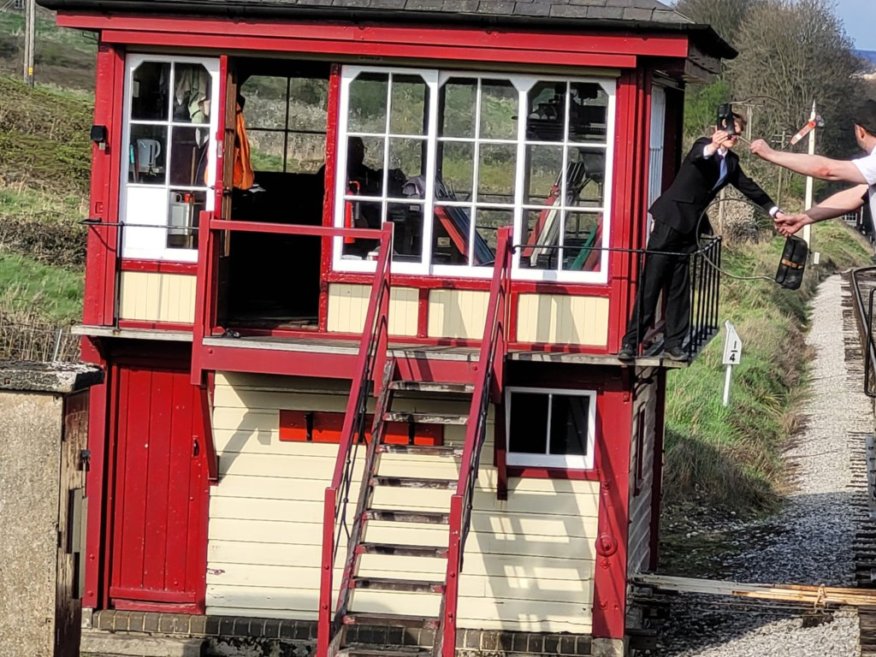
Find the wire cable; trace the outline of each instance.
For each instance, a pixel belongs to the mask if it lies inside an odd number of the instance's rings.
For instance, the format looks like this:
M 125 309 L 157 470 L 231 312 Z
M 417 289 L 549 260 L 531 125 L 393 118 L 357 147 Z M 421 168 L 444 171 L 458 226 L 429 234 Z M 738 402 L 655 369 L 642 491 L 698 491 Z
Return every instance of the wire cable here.
M 696 225 L 696 234 L 697 250 L 702 251 L 701 243 L 700 239 L 702 235 L 700 228 L 710 209 L 719 206 L 723 203 L 743 203 L 757 210 L 762 210 L 762 208 L 747 198 L 716 198 L 702 211 Z M 745 276 L 731 273 L 723 269 L 718 265 L 707 255 L 703 252 L 702 254 L 703 258 L 711 267 L 722 275 L 732 279 L 747 281 L 765 280 L 778 285 L 774 277 L 763 275 L 755 275 Z M 760 229 L 761 225 L 756 215 L 753 221 L 756 228 Z

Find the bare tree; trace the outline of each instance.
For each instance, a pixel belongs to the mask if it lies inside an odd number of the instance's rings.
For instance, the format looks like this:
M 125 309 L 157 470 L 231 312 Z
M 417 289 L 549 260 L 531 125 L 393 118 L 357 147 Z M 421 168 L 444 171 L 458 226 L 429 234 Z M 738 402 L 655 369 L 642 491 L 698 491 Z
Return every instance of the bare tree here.
M 813 100 L 817 102 L 818 112 L 825 118 L 826 126 L 820 134 L 820 152 L 849 154 L 851 136 L 850 113 L 856 100 L 862 92 L 859 80 L 853 77 L 857 67 L 850 42 L 833 10 L 833 5 L 827 0 L 757 0 L 742 22 L 735 45 L 741 54 L 729 64 L 728 73 L 734 99 L 748 99 L 757 104 L 753 129 L 755 135 L 770 138 L 784 131 L 792 135 L 808 118 Z

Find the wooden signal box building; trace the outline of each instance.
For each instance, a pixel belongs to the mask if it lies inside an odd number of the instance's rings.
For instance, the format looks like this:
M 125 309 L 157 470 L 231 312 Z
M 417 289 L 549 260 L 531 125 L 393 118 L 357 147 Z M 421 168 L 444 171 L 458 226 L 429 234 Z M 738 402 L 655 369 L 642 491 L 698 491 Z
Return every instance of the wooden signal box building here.
M 148 631 L 157 612 L 161 633 L 185 632 L 214 646 L 226 636 L 314 648 L 319 657 L 412 644 L 448 657 L 460 650 L 572 654 L 624 654 L 628 646 L 628 576 L 655 566 L 666 375 L 658 344 L 628 368 L 615 358 L 633 303 L 648 226 L 647 207 L 671 179 L 679 161 L 684 82 L 711 77 L 733 52 L 708 26 L 696 25 L 655 0 L 151 0 L 39 0 L 58 13 L 59 25 L 95 32 L 99 39 L 83 337 L 84 358 L 105 368 L 105 383 L 91 389 L 85 606 L 95 626 Z M 691 356 L 715 333 L 717 274 L 694 253 Z

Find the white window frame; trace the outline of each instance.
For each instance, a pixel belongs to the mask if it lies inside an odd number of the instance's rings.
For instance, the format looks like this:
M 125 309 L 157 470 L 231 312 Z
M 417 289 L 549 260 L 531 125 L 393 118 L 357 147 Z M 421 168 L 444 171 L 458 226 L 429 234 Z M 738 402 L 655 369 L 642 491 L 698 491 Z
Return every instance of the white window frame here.
M 649 175 L 648 198 L 648 209 L 653 204 L 662 192 L 663 164 L 665 141 L 666 93 L 664 87 L 653 85 L 651 92 L 651 113 L 649 147 Z M 647 233 L 649 233 L 653 222 L 650 212 L 648 212 Z
M 574 470 L 594 470 L 594 462 L 597 392 L 593 390 L 566 389 L 510 386 L 506 388 L 505 398 L 506 446 L 506 465 L 512 467 L 538 467 Z M 581 455 L 538 454 L 511 451 L 511 410 L 513 393 L 539 394 L 548 397 L 548 410 L 545 429 L 546 451 L 550 446 L 550 431 L 552 406 L 550 396 L 581 397 L 588 397 L 586 453 Z
M 217 143 L 215 137 L 218 130 L 219 86 L 219 59 L 215 58 L 136 53 L 128 53 L 125 65 L 123 130 L 119 177 L 119 220 L 121 224 L 132 223 L 132 227 L 124 227 L 120 232 L 121 258 L 196 263 L 198 256 L 197 248 L 188 249 L 167 247 L 169 221 L 168 190 L 173 189 L 205 192 L 205 210 L 212 211 L 215 206 L 215 188 Z M 191 186 L 170 184 L 169 180 L 162 185 L 133 183 L 128 178 L 131 125 L 132 91 L 134 73 L 140 65 L 151 62 L 177 64 L 201 64 L 207 71 L 211 80 L 211 110 L 208 124 L 174 122 L 169 107 L 167 120 L 135 120 L 137 125 L 159 125 L 168 127 L 165 161 L 170 165 L 172 150 L 172 135 L 169 129 L 173 127 L 189 128 L 202 127 L 208 131 L 209 144 L 207 150 L 208 163 L 206 168 L 207 184 L 202 186 Z M 137 203 L 129 203 L 129 191 L 141 189 L 162 192 L 162 202 L 150 208 L 137 207 Z M 168 83 L 168 103 L 172 103 L 173 91 L 173 78 Z M 203 237 L 198 230 L 198 241 Z
M 612 215 L 617 82 L 615 78 L 606 76 L 574 77 L 477 71 L 465 71 L 373 66 L 344 66 L 341 73 L 337 158 L 336 165 L 334 227 L 344 227 L 346 180 L 342 164 L 346 162 L 348 137 L 370 133 L 349 132 L 348 128 L 350 83 L 363 73 L 378 73 L 422 76 L 430 91 L 427 143 L 426 180 L 421 262 L 392 262 L 392 271 L 396 273 L 437 276 L 447 278 L 472 278 L 489 279 L 493 267 L 431 264 L 434 217 L 434 185 L 437 162 L 437 122 L 439 89 L 451 78 L 508 80 L 518 90 L 518 116 L 527 116 L 527 93 L 538 82 L 553 81 L 571 83 L 599 84 L 607 96 L 605 143 L 581 144 L 589 149 L 605 151 L 605 180 L 603 186 L 603 207 L 588 208 L 581 213 L 602 213 L 602 228 L 600 264 L 598 271 L 545 270 L 521 267 L 519 249 L 512 261 L 512 278 L 519 280 L 571 283 L 606 283 L 608 279 L 608 248 L 611 232 Z M 513 242 L 520 245 L 525 233 L 523 200 L 527 145 L 537 145 L 541 142 L 526 141 L 526 120 L 518 120 L 516 140 L 507 140 L 517 146 L 517 155 L 513 206 L 504 207 L 513 211 Z M 376 263 L 365 260 L 342 259 L 343 241 L 340 237 L 333 239 L 332 268 L 340 272 L 374 272 Z M 568 141 L 565 130 L 563 142 L 543 142 L 547 145 L 563 148 L 563 164 L 565 168 L 569 147 L 580 144 Z M 379 135 L 386 139 L 385 150 L 393 137 L 410 137 L 391 133 Z M 503 210 L 503 204 L 489 203 L 485 206 Z M 475 139 L 445 139 L 445 141 L 480 141 Z M 386 120 L 388 125 L 391 108 L 388 103 Z M 386 202 L 385 189 L 384 196 L 376 201 Z M 460 201 L 459 205 L 474 205 Z M 489 139 L 490 143 L 504 141 Z

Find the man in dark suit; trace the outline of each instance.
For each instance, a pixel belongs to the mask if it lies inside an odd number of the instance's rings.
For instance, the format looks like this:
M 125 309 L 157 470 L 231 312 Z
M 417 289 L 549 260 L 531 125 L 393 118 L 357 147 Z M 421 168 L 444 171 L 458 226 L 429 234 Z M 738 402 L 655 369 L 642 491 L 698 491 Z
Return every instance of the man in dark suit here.
M 617 358 L 626 362 L 634 359 L 645 331 L 653 321 L 660 292 L 666 291 L 666 308 L 664 346 L 666 356 L 674 360 L 686 360 L 688 356 L 682 345 L 689 331 L 690 287 L 688 255 L 697 249 L 698 236 L 713 232 L 704 211 L 723 187 L 732 185 L 775 218 L 781 212 L 769 196 L 741 170 L 738 157 L 732 150 L 745 126 L 745 120 L 734 113 L 735 134 L 731 135 L 725 130 L 717 129 L 711 138 L 703 137 L 695 142 L 672 184 L 653 204 L 649 210 L 655 222 L 647 244 L 645 265 L 640 275 L 636 303 Z

